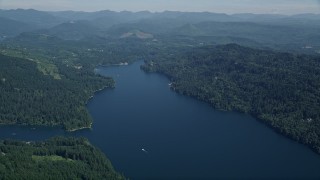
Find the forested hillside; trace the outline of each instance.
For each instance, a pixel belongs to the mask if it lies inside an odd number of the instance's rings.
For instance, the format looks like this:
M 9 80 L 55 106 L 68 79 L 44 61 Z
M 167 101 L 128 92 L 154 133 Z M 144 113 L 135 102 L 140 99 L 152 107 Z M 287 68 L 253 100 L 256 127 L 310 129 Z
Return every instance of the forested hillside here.
M 88 100 L 98 91 L 104 88 L 115 88 L 115 80 L 95 74 L 95 67 L 102 65 L 127 64 L 142 59 L 147 63 L 140 68 L 148 72 L 162 73 L 170 78 L 172 89 L 179 93 L 197 98 L 208 103 L 218 110 L 237 111 L 250 114 L 282 134 L 311 147 L 320 154 L 320 14 L 285 15 L 267 14 L 229 14 L 166 11 L 162 12 L 117 12 L 109 11 L 87 12 L 75 11 L 47 12 L 30 9 L 0 10 L 0 125 L 14 124 L 29 125 L 60 126 L 69 131 L 90 128 L 93 122 L 86 107 Z M 0 140 L 0 179 L 125 179 L 122 175 L 116 173 L 108 159 L 85 139 L 67 138 L 58 137 L 44 142 L 27 142 L 11 140 Z M 302 53 L 310 55 L 298 55 Z
M 113 87 L 114 83 L 112 79 L 99 76 L 94 74 L 93 70 L 84 68 L 55 64 L 43 63 L 43 61 L 38 62 L 32 59 L 23 59 L 0 55 L 0 124 L 16 124 L 39 125 L 48 125 L 52 126 L 59 125 L 63 126 L 67 130 L 73 130 L 85 127 L 91 127 L 92 120 L 85 106 L 88 99 L 95 91 L 104 87 Z M 52 74 L 46 72 L 52 70 Z
M 101 40 L 107 37 L 104 42 L 108 42 L 112 39 L 119 39 L 122 34 L 138 31 L 153 35 L 155 40 L 162 40 L 166 39 L 170 41 L 181 38 L 209 45 L 235 43 L 255 48 L 269 48 L 283 51 L 315 54 L 320 52 L 319 29 L 320 31 L 319 14 L 306 14 L 287 16 L 288 15 L 265 14 L 237 14 L 231 15 L 205 12 L 201 13 L 167 11 L 159 13 L 154 13 L 146 11 L 138 12 L 130 12 L 126 11 L 120 12 L 109 11 L 87 12 L 76 12 L 72 11 L 54 12 L 46 12 L 29 9 L 29 10 L 18 9 L 16 10 L 0 10 L 0 18 L 9 20 L 15 23 L 4 21 L 6 25 L 0 28 L 0 36 L 14 36 L 21 32 L 20 30 L 24 28 L 24 32 L 29 32 L 31 27 L 37 33 L 46 36 L 55 36 L 67 40 L 78 40 L 91 39 Z M 18 28 L 16 24 L 22 24 Z M 195 43 L 188 43 L 192 46 Z
M 215 108 L 223 110 L 234 110 L 249 113 L 253 115 L 274 128 L 278 131 L 298 141 L 308 145 L 320 154 L 320 93 L 319 89 L 320 85 L 320 57 L 301 55 L 295 55 L 287 53 L 279 53 L 242 47 L 234 44 L 222 46 L 211 46 L 196 48 L 192 48 L 168 53 L 156 53 L 148 60 L 146 65 L 142 67 L 145 71 L 163 73 L 169 77 L 172 81 L 171 87 L 176 91 L 185 95 L 192 96 L 209 103 Z
M 31 25 L 17 21 L 1 17 L 0 18 L 0 25 L 1 23 L 0 30 L 0 41 L 2 37 L 13 36 L 17 35 L 23 32 L 34 30 L 34 29 Z
M 46 179 L 96 179 L 116 180 L 125 179 L 122 175 L 118 174 L 113 168 L 110 162 L 101 151 L 91 145 L 87 139 L 81 138 L 80 139 L 74 138 L 68 138 L 56 137 L 44 142 L 27 142 L 12 140 L 0 140 L 0 179 L 37 179 L 41 180 Z

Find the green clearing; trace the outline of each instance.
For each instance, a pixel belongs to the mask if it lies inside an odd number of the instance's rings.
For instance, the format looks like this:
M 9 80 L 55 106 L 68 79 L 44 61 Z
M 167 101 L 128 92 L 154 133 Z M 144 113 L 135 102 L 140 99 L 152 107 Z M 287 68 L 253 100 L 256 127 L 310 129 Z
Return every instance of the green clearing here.
M 37 69 L 42 73 L 45 75 L 48 75 L 53 77 L 54 79 L 59 80 L 61 79 L 61 77 L 59 73 L 59 71 L 56 65 L 51 62 L 44 57 L 39 56 L 37 55 L 33 55 L 29 54 L 26 50 L 5 48 L 7 49 L 2 49 L 1 52 L 4 55 L 25 59 L 29 60 L 36 63 L 37 65 Z
M 32 155 L 32 159 L 35 161 L 61 161 L 70 162 L 74 161 L 74 160 L 62 157 L 62 156 L 53 155 L 49 156 L 40 156 Z

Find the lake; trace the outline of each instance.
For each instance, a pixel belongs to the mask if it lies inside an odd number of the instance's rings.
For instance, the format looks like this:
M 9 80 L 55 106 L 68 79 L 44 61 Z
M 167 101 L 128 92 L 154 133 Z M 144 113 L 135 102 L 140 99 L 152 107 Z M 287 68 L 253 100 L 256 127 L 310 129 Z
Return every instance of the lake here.
M 87 138 L 104 152 L 112 162 L 116 170 L 123 173 L 131 179 L 202 179 L 225 178 L 309 178 L 320 179 L 320 156 L 313 152 L 305 146 L 295 142 L 278 134 L 250 116 L 242 113 L 216 111 L 207 104 L 192 98 L 177 94 L 168 88 L 169 80 L 160 74 L 149 74 L 140 70 L 140 65 L 144 62 L 140 61 L 128 66 L 97 67 L 95 72 L 105 76 L 112 76 L 116 82 L 116 88 L 99 91 L 89 102 L 87 107 L 94 120 L 92 130 L 85 130 L 69 133 L 57 128 L 13 126 L 0 126 L 0 138 L 10 138 L 26 140 L 42 140 L 56 135 L 75 136 L 83 136 Z

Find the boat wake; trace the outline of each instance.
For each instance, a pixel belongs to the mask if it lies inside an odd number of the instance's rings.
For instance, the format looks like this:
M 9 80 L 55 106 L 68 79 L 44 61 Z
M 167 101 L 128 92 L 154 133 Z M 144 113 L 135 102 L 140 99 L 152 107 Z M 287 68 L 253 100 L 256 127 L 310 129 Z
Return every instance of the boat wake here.
M 143 148 L 141 150 L 146 153 L 148 153 L 148 151 Z

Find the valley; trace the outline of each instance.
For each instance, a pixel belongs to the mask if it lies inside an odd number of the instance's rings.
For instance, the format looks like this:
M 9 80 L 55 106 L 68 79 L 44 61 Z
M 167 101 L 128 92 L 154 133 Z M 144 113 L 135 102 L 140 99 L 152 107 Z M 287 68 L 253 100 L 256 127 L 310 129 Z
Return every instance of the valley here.
M 11 138 L 17 140 L 2 140 L 0 151 L 11 156 L 0 156 L 0 171 L 4 178 L 34 177 L 40 165 L 46 170 L 38 177 L 49 177 L 48 170 L 53 166 L 60 173 L 59 165 L 72 171 L 61 178 L 125 179 L 124 177 L 139 179 L 155 178 L 168 179 L 161 172 L 170 172 L 174 178 L 209 178 L 230 177 L 257 178 L 261 177 L 278 178 L 308 177 L 319 178 L 317 171 L 320 149 L 320 111 L 319 107 L 320 99 L 319 89 L 320 85 L 320 40 L 319 36 L 320 18 L 318 14 L 291 15 L 198 13 L 169 11 L 159 12 L 99 11 L 95 12 L 63 11 L 56 12 L 18 9 L 14 10 L 0 10 L 0 31 L 0 121 L 3 139 Z M 245 151 L 273 165 L 280 161 L 282 173 L 260 164 Z M 239 170 L 231 177 L 226 168 L 231 161 L 235 163 L 233 167 Z M 203 166 L 178 166 L 182 162 L 187 165 L 188 156 L 194 164 L 206 164 Z M 219 159 L 227 163 L 213 164 L 219 157 L 213 153 L 222 153 L 226 159 Z M 103 154 L 107 155 L 124 176 L 116 172 Z M 210 174 L 212 166 L 218 168 L 223 168 L 215 175 Z M 21 134 L 16 132 L 6 133 L 13 127 L 21 128 Z M 12 158 L 21 149 L 27 152 L 16 158 Z M 30 173 L 26 169 L 26 161 L 32 161 Z M 14 168 L 21 171 L 16 174 L 5 173 Z M 74 153 L 73 148 L 78 148 L 84 155 Z M 253 143 L 271 151 L 254 148 Z M 286 147 L 292 152 L 284 159 Z M 250 168 L 256 169 L 257 174 L 249 174 Z M 36 127 L 37 135 L 30 131 L 30 127 Z M 54 128 L 46 132 L 37 127 Z M 298 160 L 306 163 L 304 167 L 299 166 Z M 7 162 L 20 162 L 19 167 Z M 86 174 L 76 169 L 89 169 Z M 242 164 L 248 163 L 248 168 L 240 168 Z M 58 134 L 70 138 L 55 138 Z M 209 151 L 195 150 L 198 146 Z M 96 150 L 89 141 L 103 151 Z M 175 92 L 169 91 L 168 82 Z M 295 164 L 296 172 L 290 171 Z M 244 143 L 245 139 L 250 139 L 250 143 Z M 77 156 L 88 156 L 90 160 Z M 148 167 L 150 174 L 143 171 Z M 199 112 L 190 113 L 196 108 Z M 60 145 L 71 142 L 65 147 Z M 303 144 L 315 152 L 309 151 Z M 130 162 L 142 162 L 134 165 Z M 153 78 L 158 82 L 148 81 Z M 241 149 L 240 144 L 247 144 Z M 150 167 L 160 162 L 159 166 Z M 57 149 L 51 153 L 50 148 Z M 198 152 L 192 155 L 191 150 Z M 245 162 L 246 157 L 251 163 Z M 152 136 L 155 140 L 147 139 Z M 53 177 L 58 178 L 57 172 Z M 188 145 L 188 138 L 192 140 Z

